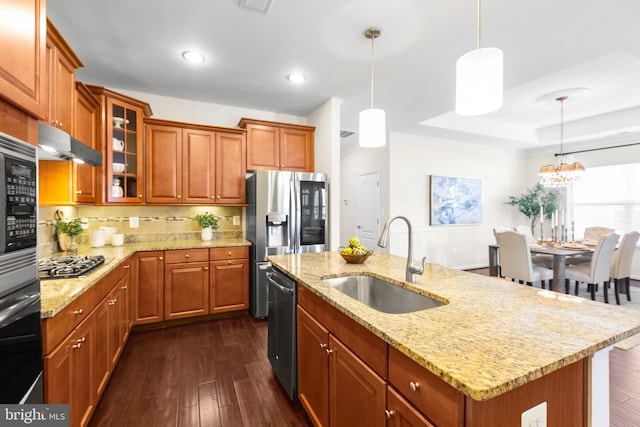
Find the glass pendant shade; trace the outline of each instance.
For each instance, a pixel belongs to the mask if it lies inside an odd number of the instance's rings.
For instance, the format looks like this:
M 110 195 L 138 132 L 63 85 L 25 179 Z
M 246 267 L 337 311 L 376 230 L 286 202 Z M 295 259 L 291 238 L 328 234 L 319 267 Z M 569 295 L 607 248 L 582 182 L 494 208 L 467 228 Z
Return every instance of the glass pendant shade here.
M 503 103 L 503 55 L 502 50 L 495 48 L 481 48 L 469 52 L 460 57 L 456 64 L 456 113 L 465 116 L 481 115 L 495 111 L 501 108 Z
M 385 110 L 372 108 L 361 111 L 359 115 L 359 147 L 372 148 L 384 146 L 386 142 Z

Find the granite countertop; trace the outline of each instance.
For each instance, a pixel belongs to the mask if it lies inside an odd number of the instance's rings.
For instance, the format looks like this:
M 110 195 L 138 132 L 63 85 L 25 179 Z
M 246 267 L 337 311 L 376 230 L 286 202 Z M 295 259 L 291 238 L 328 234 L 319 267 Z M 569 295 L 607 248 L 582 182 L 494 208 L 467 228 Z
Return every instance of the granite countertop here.
M 406 258 L 376 252 L 363 264 L 347 264 L 335 251 L 312 254 L 268 256 L 268 260 L 299 283 L 461 392 L 475 400 L 487 400 L 591 355 L 629 336 L 640 332 L 640 319 L 635 310 L 517 284 L 507 280 L 450 269 L 434 264 L 427 264 L 424 275 L 417 276 L 415 285 L 405 282 Z M 443 306 L 405 314 L 388 314 L 379 312 L 320 282 L 324 278 L 357 274 L 366 274 L 387 280 L 444 302 Z
M 195 240 L 138 242 L 116 247 L 108 245 L 100 248 L 92 248 L 88 246 L 80 246 L 77 255 L 84 256 L 103 255 L 105 259 L 105 264 L 97 268 L 84 277 L 41 281 L 41 315 L 43 319 L 53 317 L 109 273 L 128 257 L 137 252 L 163 250 L 224 247 L 237 246 L 250 246 L 252 242 L 239 238 L 237 239 L 220 239 L 208 241 Z M 51 256 L 64 256 L 68 254 L 62 252 Z

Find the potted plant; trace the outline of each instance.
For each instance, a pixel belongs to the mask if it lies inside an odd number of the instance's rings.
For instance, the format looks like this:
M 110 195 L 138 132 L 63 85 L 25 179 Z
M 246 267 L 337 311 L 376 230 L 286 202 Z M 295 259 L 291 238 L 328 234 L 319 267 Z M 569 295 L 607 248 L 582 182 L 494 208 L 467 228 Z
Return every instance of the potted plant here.
M 76 237 L 82 234 L 83 229 L 82 226 L 82 221 L 80 218 L 76 218 L 69 221 L 59 219 L 55 221 L 54 227 L 58 238 L 58 242 L 62 251 L 68 250 L 74 253 L 77 252 L 77 248 Z
M 212 240 L 213 234 L 213 230 L 218 228 L 218 218 L 211 212 L 205 212 L 205 213 L 194 215 L 193 220 L 202 228 L 201 235 L 202 240 L 209 241 L 207 240 Z
M 532 233 L 534 232 L 535 226 L 539 218 L 542 207 L 544 218 L 550 219 L 552 213 L 558 209 L 558 195 L 557 191 L 546 190 L 539 182 L 534 187 L 527 189 L 527 192 L 518 197 L 513 196 L 509 196 L 509 200 L 506 203 L 513 206 L 517 206 L 521 213 L 530 219 Z

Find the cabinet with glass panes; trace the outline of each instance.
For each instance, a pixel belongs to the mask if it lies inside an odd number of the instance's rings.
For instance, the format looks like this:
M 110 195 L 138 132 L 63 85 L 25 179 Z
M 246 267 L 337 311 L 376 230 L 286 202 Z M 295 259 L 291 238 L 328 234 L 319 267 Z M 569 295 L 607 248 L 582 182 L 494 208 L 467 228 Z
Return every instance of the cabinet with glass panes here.
M 151 117 L 151 110 L 148 104 L 102 87 L 91 86 L 92 93 L 100 98 L 103 111 L 104 125 L 103 155 L 105 160 L 102 169 L 102 193 L 101 202 L 106 203 L 139 204 L 144 203 L 143 163 L 144 159 L 143 142 L 144 138 L 143 117 Z

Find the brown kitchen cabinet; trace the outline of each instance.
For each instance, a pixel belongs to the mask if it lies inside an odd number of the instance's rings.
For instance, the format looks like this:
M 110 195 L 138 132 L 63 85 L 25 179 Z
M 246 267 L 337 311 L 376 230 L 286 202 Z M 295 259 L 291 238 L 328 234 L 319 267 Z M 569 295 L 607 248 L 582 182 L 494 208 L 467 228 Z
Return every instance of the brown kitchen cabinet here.
M 165 306 L 164 319 L 169 320 L 204 315 L 209 313 L 209 249 L 186 249 L 165 251 L 165 261 L 164 286 Z
M 95 339 L 95 324 L 93 314 L 89 314 L 60 344 L 57 348 L 44 357 L 45 385 L 45 403 L 60 404 L 70 404 L 70 426 L 86 426 L 95 407 L 98 398 L 94 382 L 93 367 Z
M 148 251 L 146 252 L 138 252 L 135 256 L 132 303 L 132 317 L 134 325 L 158 322 L 164 320 L 164 251 Z
M 46 49 L 48 96 L 48 107 L 45 117 L 45 123 L 60 129 L 74 136 L 74 120 L 76 85 L 76 69 L 84 66 L 51 22 L 47 19 L 47 36 Z
M 46 43 L 47 26 L 46 13 L 46 0 L 0 0 L 0 36 L 0 46 L 2 46 L 2 55 L 0 55 L 0 97 L 34 117 L 43 119 L 47 113 L 48 105 Z M 19 17 L 19 31 L 15 29 Z
M 246 203 L 245 187 L 246 163 L 246 146 L 244 131 L 240 130 L 153 119 L 146 119 L 145 124 L 145 183 L 147 203 L 178 204 L 211 204 L 234 205 Z
M 103 156 L 103 165 L 100 169 L 100 192 L 99 203 L 118 204 L 144 204 L 144 168 L 144 141 L 143 118 L 148 117 L 152 114 L 149 104 L 99 86 L 87 85 L 95 97 L 100 101 L 101 109 L 101 116 L 104 120 L 101 124 L 100 145 Z
M 98 168 L 89 165 L 72 162 L 41 160 L 39 164 L 39 206 L 57 206 L 74 205 L 82 203 L 94 204 L 97 200 L 97 192 L 99 188 L 98 177 Z M 75 135 L 76 139 L 95 150 L 100 151 L 99 142 L 100 104 L 84 83 L 76 82 Z
M 297 310 L 298 322 L 298 392 L 301 403 L 315 424 L 320 426 L 359 425 L 385 427 L 386 381 L 372 369 L 311 314 L 299 305 Z
M 230 247 L 226 248 L 210 248 L 210 301 L 209 301 L 210 313 L 218 313 L 248 309 L 248 280 L 249 270 L 248 247 Z
M 247 170 L 269 169 L 305 172 L 314 172 L 314 135 L 315 127 L 311 126 L 280 123 L 246 118 L 242 118 L 238 124 L 238 126 L 247 130 Z

